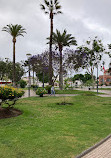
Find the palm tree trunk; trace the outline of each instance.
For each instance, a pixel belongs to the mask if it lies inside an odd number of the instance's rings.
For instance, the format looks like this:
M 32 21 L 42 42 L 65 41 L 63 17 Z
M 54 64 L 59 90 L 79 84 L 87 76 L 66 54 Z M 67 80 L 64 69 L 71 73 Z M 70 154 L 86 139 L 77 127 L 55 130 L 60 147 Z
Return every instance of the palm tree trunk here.
M 63 76 L 62 63 L 62 49 L 60 49 L 60 68 L 59 81 L 59 87 L 61 91 L 63 88 Z
M 13 38 L 13 87 L 15 87 L 16 86 L 15 81 L 15 46 L 16 40 L 17 39 Z
M 50 40 L 49 53 L 49 85 L 52 85 L 52 78 L 53 74 L 52 67 L 52 41 L 53 27 L 53 14 L 51 11 L 50 16 Z

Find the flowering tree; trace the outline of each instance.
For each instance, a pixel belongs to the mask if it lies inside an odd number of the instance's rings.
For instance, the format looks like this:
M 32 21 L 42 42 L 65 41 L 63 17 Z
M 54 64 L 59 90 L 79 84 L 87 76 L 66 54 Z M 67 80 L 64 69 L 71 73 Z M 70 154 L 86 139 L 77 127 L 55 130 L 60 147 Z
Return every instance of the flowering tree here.
M 7 104 L 9 108 L 13 107 L 13 104 L 14 106 L 18 98 L 22 97 L 24 93 L 25 92 L 19 89 L 7 86 L 3 86 L 5 87 L 0 87 L 0 100 L 1 98 L 0 106 L 4 105 L 2 104 Z
M 86 41 L 85 45 L 83 45 L 79 47 L 78 47 L 76 51 L 68 51 L 71 52 L 67 54 L 69 54 L 68 61 L 70 63 L 70 67 L 71 65 L 75 70 L 79 70 L 80 68 L 85 69 L 86 69 L 89 74 L 91 74 L 93 80 L 93 78 L 94 68 L 99 64 L 102 59 L 103 53 L 105 53 L 105 49 L 103 45 L 101 40 L 100 40 L 96 37 L 92 40 L 93 39 L 88 39 L 90 40 Z
M 105 51 L 105 49 L 101 41 L 102 40 L 99 40 L 96 36 L 93 40 L 89 39 L 90 40 L 86 41 L 86 46 L 81 46 L 78 48 L 80 52 L 81 52 L 81 51 L 85 53 L 85 61 L 83 65 L 83 68 L 86 68 L 88 73 L 90 73 L 92 77 L 93 80 L 93 75 L 94 69 L 100 62 L 102 59 L 103 54 Z
M 46 81 L 48 81 L 49 73 L 48 74 L 49 70 L 48 72 L 49 68 L 48 66 L 49 64 L 49 53 L 50 52 L 46 51 L 44 53 L 32 56 L 30 59 L 30 62 L 33 68 L 33 64 L 34 66 L 34 71 L 35 71 L 38 78 L 40 78 L 38 79 L 42 81 L 42 75 L 44 71 L 44 80 L 46 76 Z M 60 69 L 59 67 L 60 63 L 60 53 L 57 51 L 53 51 L 52 54 L 52 65 L 53 73 L 52 82 L 54 83 L 59 75 Z M 66 73 L 66 66 L 65 61 L 66 59 L 64 55 L 63 56 L 63 75 L 66 75 L 67 71 Z

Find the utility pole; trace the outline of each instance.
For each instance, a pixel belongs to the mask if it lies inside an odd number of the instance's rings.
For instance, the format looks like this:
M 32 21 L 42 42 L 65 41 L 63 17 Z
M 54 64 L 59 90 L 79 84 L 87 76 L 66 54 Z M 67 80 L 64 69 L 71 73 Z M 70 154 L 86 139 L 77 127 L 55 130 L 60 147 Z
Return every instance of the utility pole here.
M 28 65 L 29 71 L 28 69 L 29 74 L 28 79 L 28 97 L 30 97 L 30 89 L 31 85 L 30 72 L 30 60 L 31 54 L 26 54 L 28 59 Z

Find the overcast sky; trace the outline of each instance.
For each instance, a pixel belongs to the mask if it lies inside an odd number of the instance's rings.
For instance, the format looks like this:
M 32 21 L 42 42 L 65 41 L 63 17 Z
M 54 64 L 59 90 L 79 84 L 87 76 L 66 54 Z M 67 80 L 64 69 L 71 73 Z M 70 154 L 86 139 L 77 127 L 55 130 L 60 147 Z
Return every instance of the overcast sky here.
M 103 41 L 104 45 L 111 43 L 111 0 L 59 0 L 62 7 L 62 11 L 63 13 L 62 15 L 58 15 L 54 17 L 54 30 L 55 32 L 56 28 L 62 32 L 65 28 L 67 31 L 67 33 L 71 33 L 76 39 L 78 43 L 78 45 L 82 45 L 88 38 L 89 37 L 93 37 L 97 36 Z M 16 61 L 26 60 L 26 54 L 29 53 L 34 54 L 41 53 L 46 49 L 48 49 L 48 46 L 46 44 L 46 38 L 49 37 L 50 27 L 50 23 L 48 15 L 45 15 L 43 11 L 40 8 L 40 3 L 43 3 L 43 0 L 0 0 L 0 30 L 2 30 L 2 28 L 8 24 L 19 24 L 26 28 L 27 34 L 26 33 L 24 37 L 19 37 L 17 38 L 16 47 Z M 12 38 L 8 33 L 4 32 L 1 31 L 0 42 L 0 57 L 3 58 L 9 57 L 12 61 Z M 105 56 L 104 58 L 106 62 L 106 67 L 108 66 L 109 60 L 108 56 Z

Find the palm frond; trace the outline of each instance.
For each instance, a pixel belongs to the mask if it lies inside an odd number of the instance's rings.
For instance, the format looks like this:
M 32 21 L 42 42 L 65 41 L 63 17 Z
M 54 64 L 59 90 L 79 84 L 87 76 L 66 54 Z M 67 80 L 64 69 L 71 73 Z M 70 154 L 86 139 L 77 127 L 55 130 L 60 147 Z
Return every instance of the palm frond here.
M 55 5 L 56 10 L 62 9 L 61 8 L 61 6 L 59 5 Z
M 54 13 L 54 15 L 60 14 L 63 12 L 60 11 L 61 7 L 59 4 L 58 0 L 44 0 L 44 5 L 42 4 L 40 4 L 42 10 L 44 10 L 46 14 L 50 14 L 50 12 Z M 47 8 L 48 11 L 46 11 Z
M 50 0 L 50 4 L 53 5 L 53 0 Z
M 45 0 L 44 1 L 46 6 L 49 7 L 50 4 L 49 1 Z
M 25 29 L 20 25 L 17 24 L 15 25 L 10 24 L 5 27 L 3 27 L 2 31 L 6 31 L 7 32 L 14 38 L 16 38 L 18 36 L 23 36 L 24 33 L 26 33 L 26 29 Z
M 62 14 L 64 12 L 60 11 L 57 11 L 57 14 Z
M 44 5 L 42 4 L 40 4 L 41 9 L 44 10 L 46 9 Z
M 57 0 L 55 0 L 54 3 L 55 4 L 59 1 Z
M 55 45 L 59 45 L 57 46 L 63 48 L 63 46 L 68 46 L 69 47 L 71 45 L 77 45 L 75 38 L 74 36 L 73 38 L 71 34 L 67 34 L 67 32 L 65 29 L 62 34 L 61 34 L 59 30 L 56 29 L 56 33 L 53 33 L 52 38 L 52 43 Z
M 49 14 L 49 12 L 47 11 L 45 11 L 45 14 Z

